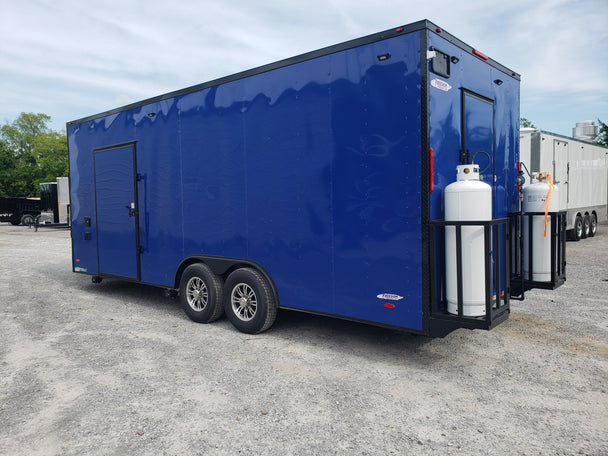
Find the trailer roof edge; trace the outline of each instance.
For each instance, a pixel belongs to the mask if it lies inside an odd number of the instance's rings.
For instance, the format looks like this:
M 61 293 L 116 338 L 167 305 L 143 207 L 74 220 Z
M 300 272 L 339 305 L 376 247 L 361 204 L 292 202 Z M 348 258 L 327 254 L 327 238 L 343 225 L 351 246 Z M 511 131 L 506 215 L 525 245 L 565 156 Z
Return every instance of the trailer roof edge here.
M 546 130 L 535 128 L 526 128 L 524 129 L 520 129 L 520 133 L 536 133 L 545 134 L 561 138 L 565 140 L 576 141 L 606 149 L 608 150 L 608 146 L 605 146 L 592 140 L 587 140 L 553 132 Z
M 465 43 L 428 20 L 424 19 L 410 24 L 396 27 L 376 33 L 319 49 L 240 72 L 213 80 L 166 93 L 96 114 L 67 122 L 65 127 L 68 127 L 140 107 L 205 89 L 291 65 L 327 55 L 395 37 L 403 34 L 417 31 L 426 30 L 437 34 L 448 41 L 473 55 L 474 48 Z M 487 57 L 486 63 L 519 81 L 520 75 L 492 59 Z

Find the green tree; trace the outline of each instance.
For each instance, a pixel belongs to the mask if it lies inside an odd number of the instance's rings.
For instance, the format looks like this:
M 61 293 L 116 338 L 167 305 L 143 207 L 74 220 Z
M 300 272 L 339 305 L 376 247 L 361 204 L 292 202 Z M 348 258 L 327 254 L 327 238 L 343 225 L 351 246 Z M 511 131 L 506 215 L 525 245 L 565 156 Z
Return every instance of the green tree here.
M 0 195 L 15 196 L 39 196 L 39 182 L 55 181 L 56 177 L 67 176 L 68 169 L 67 142 L 65 133 L 51 130 L 47 125 L 51 118 L 47 114 L 21 113 L 17 119 L 10 124 L 6 124 L 0 127 Z
M 37 162 L 39 166 L 41 182 L 50 182 L 55 181 L 57 177 L 63 177 L 68 175 L 68 163 L 66 135 L 55 131 L 51 131 L 37 136 L 34 146 L 34 151 L 38 156 Z
M 595 142 L 601 145 L 608 147 L 608 125 L 600 120 L 598 118 L 599 128 L 599 133 L 595 140 Z
M 10 183 L 12 179 L 12 174 L 16 167 L 16 160 L 13 153 L 5 140 L 0 139 L 0 195 L 10 195 L 12 191 L 12 188 Z
M 536 127 L 531 121 L 526 118 L 522 117 L 521 119 L 520 117 L 520 124 L 521 128 L 535 128 L 536 130 Z

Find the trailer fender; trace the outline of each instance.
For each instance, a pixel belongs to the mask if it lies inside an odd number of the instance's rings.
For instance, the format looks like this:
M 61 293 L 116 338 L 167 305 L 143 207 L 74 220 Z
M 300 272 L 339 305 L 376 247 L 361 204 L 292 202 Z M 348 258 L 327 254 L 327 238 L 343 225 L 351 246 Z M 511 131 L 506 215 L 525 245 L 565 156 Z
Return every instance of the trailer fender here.
M 234 271 L 241 268 L 248 267 L 253 268 L 263 275 L 270 285 L 276 303 L 280 307 L 279 295 L 274 282 L 268 272 L 258 263 L 254 261 L 246 259 L 213 256 L 207 255 L 191 255 L 184 259 L 176 272 L 174 283 L 174 289 L 178 290 L 182 275 L 186 268 L 192 264 L 198 263 L 202 263 L 208 266 L 214 274 L 221 276 L 224 280 Z

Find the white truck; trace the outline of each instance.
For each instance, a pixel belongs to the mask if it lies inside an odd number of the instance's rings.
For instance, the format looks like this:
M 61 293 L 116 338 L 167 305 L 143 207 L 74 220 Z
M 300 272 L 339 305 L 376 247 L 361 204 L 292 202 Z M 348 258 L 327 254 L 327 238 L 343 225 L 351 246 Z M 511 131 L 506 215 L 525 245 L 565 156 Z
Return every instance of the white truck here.
M 578 240 L 595 235 L 598 223 L 608 219 L 608 149 L 591 141 L 597 134 L 596 126 L 591 122 L 579 122 L 573 130 L 573 138 L 533 128 L 524 128 L 520 130 L 520 160 L 531 173 L 550 173 L 552 182 L 559 188 L 559 211 L 567 211 L 567 225 L 568 235 L 571 240 Z

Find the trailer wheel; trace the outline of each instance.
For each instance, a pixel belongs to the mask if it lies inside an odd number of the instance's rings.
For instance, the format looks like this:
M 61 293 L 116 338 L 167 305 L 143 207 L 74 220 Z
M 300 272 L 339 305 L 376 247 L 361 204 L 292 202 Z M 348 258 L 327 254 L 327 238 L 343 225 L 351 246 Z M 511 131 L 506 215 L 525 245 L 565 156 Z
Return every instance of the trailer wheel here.
M 575 241 L 579 241 L 583 236 L 583 220 L 581 216 L 577 215 L 575 219 L 573 231 L 572 229 L 572 237 L 571 239 Z
M 583 218 L 583 228 L 582 239 L 589 237 L 590 227 L 590 219 L 588 214 L 585 214 Z
M 224 309 L 231 323 L 241 332 L 252 334 L 256 334 L 266 330 L 275 322 L 278 305 L 270 285 L 263 275 L 253 268 L 241 268 L 231 273 L 227 279 L 225 286 Z
M 221 277 L 214 274 L 206 264 L 198 263 L 187 267 L 181 277 L 179 291 L 180 297 L 180 301 L 185 312 L 191 320 L 201 323 L 208 323 L 217 320 L 223 313 L 222 301 L 223 295 L 223 285 Z
M 594 237 L 597 231 L 597 217 L 595 213 L 590 214 L 590 229 L 588 235 L 588 237 Z
M 34 224 L 35 220 L 33 216 L 29 214 L 26 214 L 22 216 L 21 220 L 21 224 L 25 226 L 32 225 Z

